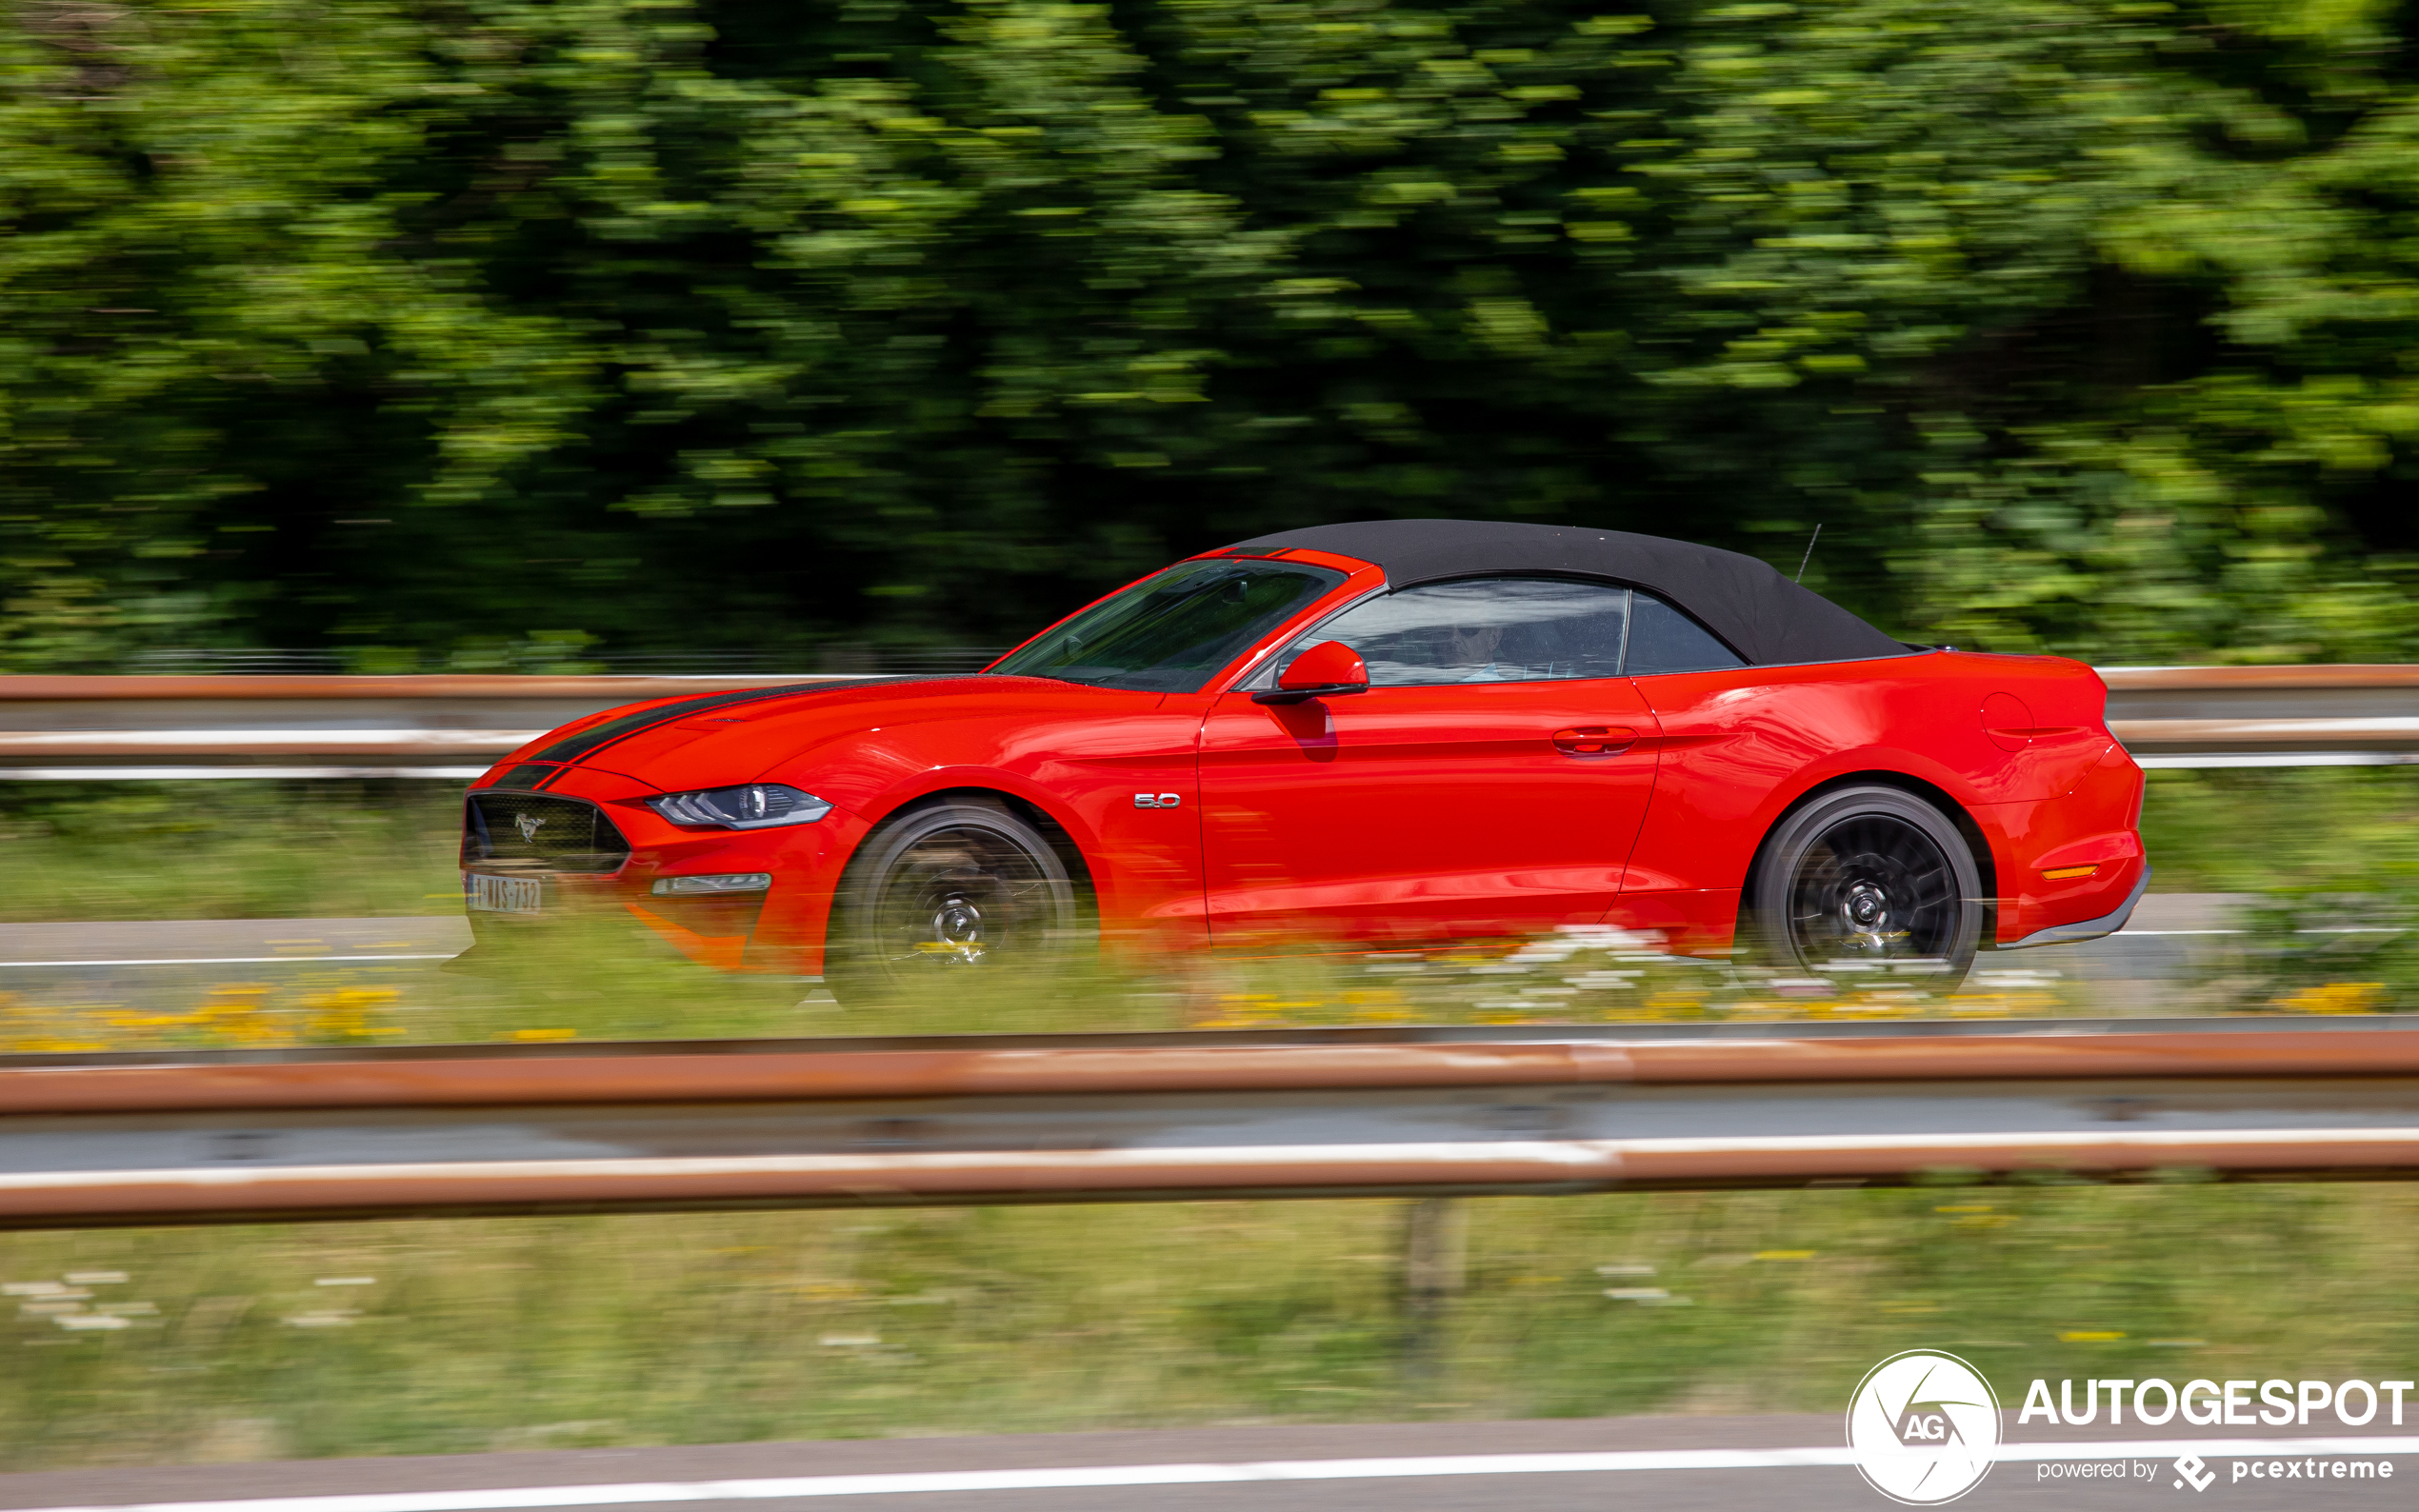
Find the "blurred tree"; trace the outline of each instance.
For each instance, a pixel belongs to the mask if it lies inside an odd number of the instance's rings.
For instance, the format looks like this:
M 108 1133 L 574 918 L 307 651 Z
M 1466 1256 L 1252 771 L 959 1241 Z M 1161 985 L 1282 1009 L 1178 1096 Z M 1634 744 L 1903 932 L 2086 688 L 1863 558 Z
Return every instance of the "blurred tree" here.
M 590 651 L 731 648 L 793 659 L 832 639 L 1002 642 L 1172 555 L 1283 525 L 1401 512 L 1575 521 L 1696 537 L 1794 567 L 1809 529 L 1826 527 L 1808 580 L 1909 635 L 2125 658 L 2410 656 L 2417 639 L 2400 484 L 2413 464 L 2412 88 L 2398 61 L 2402 11 L 2358 0 L 1663 3 L 1628 14 L 1564 0 L 1038 3 L 1034 0 L 237 0 L 200 7 L 25 0 L 0 30 L 0 666 L 96 666 L 155 645 L 332 646 L 363 666 L 577 665 Z

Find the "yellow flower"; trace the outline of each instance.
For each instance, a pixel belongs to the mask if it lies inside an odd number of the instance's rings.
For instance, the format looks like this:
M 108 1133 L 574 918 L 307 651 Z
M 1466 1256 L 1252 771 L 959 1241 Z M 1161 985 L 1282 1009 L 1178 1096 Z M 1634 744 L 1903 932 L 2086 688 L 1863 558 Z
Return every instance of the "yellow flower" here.
M 210 989 L 200 1008 L 191 1017 L 192 1024 L 204 1031 L 241 1045 L 266 1045 L 289 1043 L 292 1037 L 289 1026 L 268 1012 L 265 1001 L 273 988 L 268 984 L 223 984 Z
M 57 1037 L 32 1036 L 10 1041 L 8 1048 L 16 1053 L 50 1054 L 86 1053 L 105 1050 L 111 1047 L 104 1043 Z
M 1686 990 L 1666 990 L 1653 993 L 1645 1000 L 1640 1016 L 1650 1020 L 1693 1017 L 1703 1010 L 1706 997 L 1700 992 Z
M 2383 1007 L 2386 988 L 2383 983 L 2330 983 L 2302 989 L 2273 1001 L 2271 1005 L 2289 1011 L 2314 1013 L 2364 1013 L 2377 1011 Z
M 312 1016 L 307 1021 L 305 1033 L 313 1040 L 356 1040 L 395 1032 L 378 1025 L 372 1018 L 376 1011 L 396 1002 L 401 994 L 392 987 L 347 987 L 305 997 L 300 1005 Z

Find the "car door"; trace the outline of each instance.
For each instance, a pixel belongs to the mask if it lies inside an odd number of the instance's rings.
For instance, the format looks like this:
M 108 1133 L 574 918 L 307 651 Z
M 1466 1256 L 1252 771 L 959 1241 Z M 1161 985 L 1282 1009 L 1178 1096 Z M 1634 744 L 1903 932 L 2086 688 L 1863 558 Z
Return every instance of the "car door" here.
M 1200 771 L 1206 902 L 1213 942 L 1231 944 L 1288 937 L 1433 940 L 1532 930 L 1598 920 L 1614 900 L 1653 785 L 1657 725 L 1643 697 L 1619 674 L 1628 590 L 1570 579 L 1501 577 L 1422 585 L 1364 599 L 1299 637 L 1242 687 L 1218 697 L 1203 726 Z M 1282 705 L 1253 701 L 1299 651 L 1331 639 L 1352 646 L 1369 666 L 1369 690 Z

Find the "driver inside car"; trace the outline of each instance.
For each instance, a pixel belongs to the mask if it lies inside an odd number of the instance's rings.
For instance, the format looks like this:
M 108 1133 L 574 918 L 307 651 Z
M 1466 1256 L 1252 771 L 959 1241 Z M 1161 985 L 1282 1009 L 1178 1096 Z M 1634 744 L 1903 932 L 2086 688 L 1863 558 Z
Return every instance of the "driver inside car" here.
M 1460 672 L 1454 680 L 1463 683 L 1519 681 L 1520 669 L 1503 667 L 1495 659 L 1505 629 L 1500 624 L 1462 624 L 1449 627 L 1445 668 Z

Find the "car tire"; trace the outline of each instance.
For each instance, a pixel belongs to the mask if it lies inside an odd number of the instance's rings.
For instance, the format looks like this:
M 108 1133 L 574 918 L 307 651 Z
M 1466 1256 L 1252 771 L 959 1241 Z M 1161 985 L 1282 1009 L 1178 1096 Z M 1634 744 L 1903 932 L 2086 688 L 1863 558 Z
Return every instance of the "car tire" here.
M 963 796 L 922 805 L 888 818 L 868 836 L 846 869 L 838 889 L 826 955 L 826 985 L 844 1004 L 878 999 L 979 977 L 985 980 L 1038 975 L 1071 963 L 1085 954 L 1095 937 L 1070 869 L 1048 837 L 1000 800 Z
M 1980 946 L 1988 908 L 1973 851 L 1954 824 L 1934 806 L 1896 786 L 1862 786 L 1827 791 L 1786 815 L 1767 838 L 1758 854 L 1748 900 L 1746 942 L 1763 964 L 1780 970 L 1822 975 L 1837 969 L 1832 963 L 1860 966 L 1887 965 L 1892 977 L 1920 975 L 1929 990 L 1950 991 L 1964 980 Z

